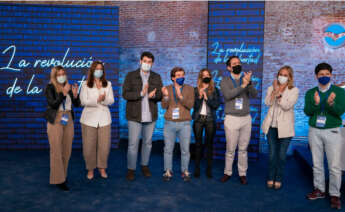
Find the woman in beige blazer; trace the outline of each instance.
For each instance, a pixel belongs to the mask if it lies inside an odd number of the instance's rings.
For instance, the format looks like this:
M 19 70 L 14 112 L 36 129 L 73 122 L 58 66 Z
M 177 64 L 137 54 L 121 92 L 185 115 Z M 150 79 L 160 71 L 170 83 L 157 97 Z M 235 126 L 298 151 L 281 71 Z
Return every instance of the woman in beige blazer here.
M 294 124 L 294 106 L 297 102 L 299 91 L 293 84 L 293 71 L 291 67 L 287 66 L 283 66 L 278 72 L 277 77 L 274 81 L 272 86 L 267 89 L 267 93 L 265 99 L 265 104 L 270 107 L 262 125 L 262 129 L 267 138 L 269 145 L 269 166 L 267 186 L 270 188 L 280 189 L 281 188 L 286 158 L 286 154 L 291 138 L 295 135 Z

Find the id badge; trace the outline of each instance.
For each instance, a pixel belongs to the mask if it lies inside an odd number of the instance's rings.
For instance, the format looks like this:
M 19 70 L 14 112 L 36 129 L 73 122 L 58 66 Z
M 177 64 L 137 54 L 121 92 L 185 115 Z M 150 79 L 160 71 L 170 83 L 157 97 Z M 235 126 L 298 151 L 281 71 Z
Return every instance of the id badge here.
M 316 127 L 323 128 L 325 126 L 326 122 L 326 116 L 319 116 L 321 115 L 317 116 L 316 125 Z
M 69 114 L 63 114 L 61 118 L 61 119 L 60 123 L 65 126 L 68 124 L 68 118 L 69 120 L 68 115 Z
M 172 112 L 172 119 L 179 119 L 179 108 L 177 107 L 178 108 L 174 108 Z
M 242 110 L 243 108 L 243 98 L 236 98 L 235 101 L 235 109 L 238 110 Z

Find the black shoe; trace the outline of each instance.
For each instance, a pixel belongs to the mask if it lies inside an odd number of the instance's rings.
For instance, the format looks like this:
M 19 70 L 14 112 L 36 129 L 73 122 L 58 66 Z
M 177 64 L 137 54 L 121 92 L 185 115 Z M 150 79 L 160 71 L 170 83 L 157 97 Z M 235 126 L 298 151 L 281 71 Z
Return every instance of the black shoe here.
M 208 178 L 212 178 L 213 177 L 212 174 L 212 169 L 213 168 L 207 167 L 206 171 L 206 175 Z
M 58 187 L 58 188 L 64 191 L 69 191 L 69 187 L 67 186 L 66 182 L 64 182 L 60 184 L 55 185 Z
M 194 177 L 199 178 L 200 176 L 200 168 L 198 167 L 196 167 L 194 171 Z

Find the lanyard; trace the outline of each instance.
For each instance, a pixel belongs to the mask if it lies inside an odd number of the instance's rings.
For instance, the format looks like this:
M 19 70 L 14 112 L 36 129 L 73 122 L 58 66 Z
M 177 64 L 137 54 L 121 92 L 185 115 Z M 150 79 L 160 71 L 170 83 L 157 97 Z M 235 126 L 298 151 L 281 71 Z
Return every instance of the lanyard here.
M 62 104 L 64 112 L 65 111 L 66 111 L 65 105 L 66 101 L 67 100 L 63 100 Z M 67 97 L 66 96 L 66 98 L 67 98 Z
M 322 99 L 321 98 L 320 91 L 318 87 L 317 90 L 318 94 L 320 98 L 321 113 L 322 112 L 323 114 L 325 107 L 326 101 L 328 98 L 330 94 L 331 86 L 326 93 L 325 97 Z
M 176 105 L 178 102 L 178 98 L 176 97 L 176 93 L 174 85 L 173 86 L 173 92 L 174 98 Z M 181 93 L 182 93 L 183 88 L 183 84 L 180 89 Z
M 235 89 L 236 87 L 237 89 L 237 84 L 235 80 L 234 80 L 232 76 L 230 76 L 231 79 L 233 83 Z M 242 83 L 243 74 L 240 78 L 240 86 Z

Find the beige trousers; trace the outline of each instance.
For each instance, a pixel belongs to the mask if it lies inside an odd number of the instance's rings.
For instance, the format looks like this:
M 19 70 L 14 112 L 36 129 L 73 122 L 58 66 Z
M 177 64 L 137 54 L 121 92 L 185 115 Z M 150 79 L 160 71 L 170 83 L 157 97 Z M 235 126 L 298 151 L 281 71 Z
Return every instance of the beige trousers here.
M 62 116 L 64 112 L 58 110 L 55 120 L 54 124 L 47 122 L 47 130 L 48 138 L 50 146 L 50 184 L 59 184 L 65 182 L 67 175 L 68 163 L 70 158 L 72 147 L 72 143 L 74 135 L 74 125 L 70 111 L 66 112 L 68 115 L 68 122 L 66 126 L 63 126 L 60 122 Z
M 239 176 L 246 176 L 248 165 L 247 147 L 248 147 L 250 140 L 252 123 L 251 116 L 249 115 L 241 117 L 229 115 L 226 115 L 224 122 L 224 126 L 226 137 L 226 146 L 225 163 L 225 167 L 224 174 L 231 176 L 233 171 L 232 170 L 233 163 L 235 154 L 235 151 L 238 145 L 238 170 Z
M 103 127 L 97 127 L 99 128 L 92 127 L 82 124 L 82 131 L 83 149 L 83 153 L 86 165 L 86 170 L 92 170 L 96 168 L 107 168 L 107 163 L 110 150 L 111 142 L 111 124 Z

